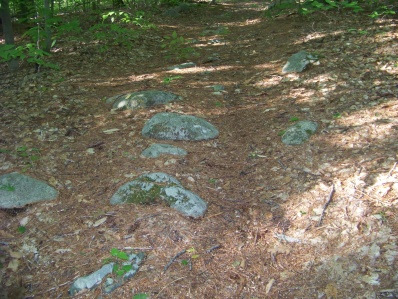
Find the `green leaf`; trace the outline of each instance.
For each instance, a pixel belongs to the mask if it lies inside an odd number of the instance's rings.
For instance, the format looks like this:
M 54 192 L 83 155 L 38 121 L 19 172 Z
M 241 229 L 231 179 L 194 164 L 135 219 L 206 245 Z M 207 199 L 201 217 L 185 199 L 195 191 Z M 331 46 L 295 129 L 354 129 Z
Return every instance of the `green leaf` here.
M 199 255 L 196 254 L 191 256 L 192 259 L 196 259 L 199 258 Z
M 283 131 L 278 132 L 278 136 L 281 136 L 285 134 L 286 130 L 281 130 Z
M 338 113 L 334 113 L 333 115 L 333 118 L 336 119 L 341 118 L 341 114 L 337 112 Z
M 24 226 L 19 226 L 17 229 L 18 232 L 22 234 L 26 232 L 26 227 Z
M 188 265 L 188 261 L 187 260 L 183 260 L 182 259 L 181 264 L 185 266 Z
M 196 252 L 195 248 L 192 247 L 186 250 L 188 251 L 186 252 L 191 253 L 195 253 Z
M 147 299 L 148 297 L 149 296 L 145 293 L 137 293 L 139 294 L 135 294 L 133 297 L 133 299 Z
M 120 259 L 124 260 L 128 260 L 129 258 L 128 254 L 122 251 L 120 251 L 116 248 L 112 248 L 111 251 L 111 255 Z
M 131 265 L 126 265 L 122 266 L 122 270 L 124 270 L 126 272 L 130 272 L 128 271 L 132 270 L 132 265 L 130 264 Z
M 299 118 L 297 117 L 291 117 L 289 121 L 291 122 L 295 122 L 299 120 Z

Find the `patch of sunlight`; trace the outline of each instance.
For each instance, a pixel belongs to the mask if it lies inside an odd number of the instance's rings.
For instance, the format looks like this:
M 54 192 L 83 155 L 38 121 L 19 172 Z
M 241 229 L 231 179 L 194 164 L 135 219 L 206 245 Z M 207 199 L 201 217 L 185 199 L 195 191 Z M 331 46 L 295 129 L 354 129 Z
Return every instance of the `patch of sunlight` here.
M 258 64 L 255 66 L 253 67 L 256 69 L 261 69 L 259 70 L 264 69 L 273 70 L 273 72 L 275 68 L 275 64 L 271 63 L 265 63 L 263 64 Z
M 167 73 L 180 74 L 188 74 L 201 73 L 205 71 L 215 72 L 216 71 L 222 71 L 234 69 L 239 69 L 242 67 L 232 66 L 218 66 L 213 68 L 205 67 L 197 67 L 199 66 L 190 68 L 182 69 L 177 69 L 166 71 Z
M 136 76 L 134 75 L 128 77 L 128 78 L 130 82 L 138 82 L 152 79 L 156 79 L 158 76 L 159 75 L 151 74 L 144 74 Z

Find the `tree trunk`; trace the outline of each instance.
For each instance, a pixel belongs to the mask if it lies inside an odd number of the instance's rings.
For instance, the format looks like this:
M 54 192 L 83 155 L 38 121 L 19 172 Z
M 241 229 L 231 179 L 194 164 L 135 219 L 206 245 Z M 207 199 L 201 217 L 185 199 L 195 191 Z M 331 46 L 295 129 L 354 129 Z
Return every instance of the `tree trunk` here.
M 45 44 L 44 51 L 49 52 L 51 51 L 51 43 L 52 45 L 51 36 L 51 30 L 50 21 L 51 17 L 50 0 L 44 0 L 44 14 L 45 38 Z
M 8 45 L 14 45 L 14 37 L 12 28 L 12 24 L 10 14 L 9 4 L 9 0 L 0 0 L 0 16 L 2 20 L 3 31 L 5 39 L 5 44 Z M 18 60 L 16 59 L 10 59 L 12 60 L 8 61 L 8 66 L 11 71 L 14 71 L 18 69 Z

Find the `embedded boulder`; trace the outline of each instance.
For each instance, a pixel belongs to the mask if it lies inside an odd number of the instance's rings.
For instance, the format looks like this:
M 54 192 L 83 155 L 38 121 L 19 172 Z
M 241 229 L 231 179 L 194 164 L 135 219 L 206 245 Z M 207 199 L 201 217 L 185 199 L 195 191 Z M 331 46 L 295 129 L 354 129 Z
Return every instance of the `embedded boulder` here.
M 282 73 L 286 73 L 301 72 L 307 67 L 307 65 L 318 60 L 317 57 L 314 56 L 310 54 L 305 51 L 301 51 L 297 53 L 292 55 L 288 60 L 288 61 L 285 65 L 282 70 Z
M 315 133 L 318 127 L 318 123 L 311 121 L 300 121 L 295 124 L 287 129 L 285 133 L 282 136 L 282 141 L 284 144 L 291 145 L 298 145 L 303 143 L 309 139 L 311 135 Z
M 142 130 L 142 136 L 164 140 L 188 140 L 195 141 L 211 139 L 217 137 L 219 133 L 217 129 L 212 124 L 201 118 L 193 116 L 174 113 L 158 113 L 147 122 Z
M 166 144 L 154 143 L 143 151 L 141 155 L 147 158 L 156 158 L 160 156 L 161 155 L 167 155 L 165 154 L 182 156 L 187 155 L 187 151 L 181 148 L 172 145 Z
M 136 110 L 142 108 L 148 108 L 157 105 L 163 105 L 174 101 L 178 101 L 182 100 L 182 97 L 172 93 L 162 91 L 153 90 L 143 91 L 130 93 L 119 95 L 110 98 L 105 102 L 112 103 L 112 109 L 129 110 Z
M 46 183 L 28 176 L 13 172 L 0 176 L 0 208 L 6 209 L 19 208 L 24 207 L 25 205 L 37 202 L 51 200 L 55 199 L 58 195 L 58 191 Z
M 88 289 L 93 289 L 97 287 L 101 284 L 102 288 L 107 295 L 123 284 L 137 273 L 143 260 L 145 259 L 145 255 L 142 251 L 137 254 L 127 254 L 127 260 L 120 265 L 114 262 L 106 264 L 96 271 L 86 276 L 76 279 L 73 283 L 69 289 L 69 295 L 73 296 Z M 115 279 L 109 278 L 104 282 L 103 281 L 105 277 L 113 273 L 116 269 L 124 268 L 121 267 L 127 267 L 128 271 L 123 271 L 122 275 L 117 275 Z
M 196 194 L 184 188 L 178 180 L 165 173 L 160 172 L 156 173 L 145 174 L 140 176 L 136 179 L 121 186 L 110 199 L 110 203 L 114 205 L 117 204 L 133 203 L 146 204 L 151 204 L 156 203 L 159 199 L 163 201 L 172 208 L 182 213 L 183 215 L 195 218 L 203 216 L 207 209 L 207 203 Z

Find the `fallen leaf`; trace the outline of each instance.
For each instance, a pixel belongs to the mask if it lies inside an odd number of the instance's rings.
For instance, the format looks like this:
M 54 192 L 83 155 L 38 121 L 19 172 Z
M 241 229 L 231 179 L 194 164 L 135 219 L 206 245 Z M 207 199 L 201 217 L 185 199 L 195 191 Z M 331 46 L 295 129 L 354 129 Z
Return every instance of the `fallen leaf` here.
M 104 223 L 105 221 L 106 223 L 107 217 L 104 217 L 96 221 L 93 225 L 93 227 L 97 227 Z
M 112 129 L 104 130 L 103 133 L 106 134 L 112 134 L 120 130 L 121 129 L 114 128 Z
M 19 263 L 18 259 L 14 259 L 10 261 L 7 268 L 10 269 L 15 272 L 18 269 Z
M 275 279 L 270 279 L 270 280 L 266 286 L 266 291 L 265 289 L 266 294 L 268 294 L 272 287 L 274 282 L 275 282 Z

